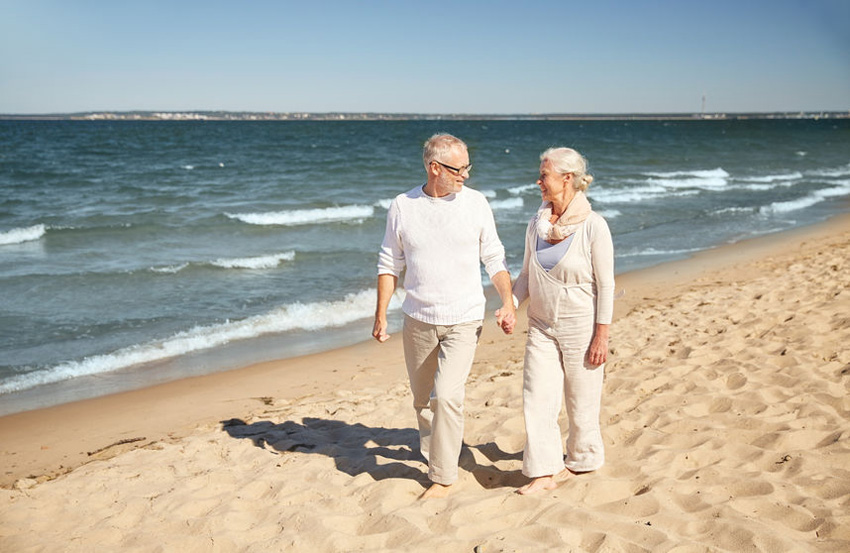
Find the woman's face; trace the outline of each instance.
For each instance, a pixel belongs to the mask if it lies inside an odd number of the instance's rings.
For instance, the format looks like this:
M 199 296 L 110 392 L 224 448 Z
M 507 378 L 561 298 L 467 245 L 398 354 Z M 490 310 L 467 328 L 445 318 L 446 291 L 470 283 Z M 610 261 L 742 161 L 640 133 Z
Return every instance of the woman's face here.
M 572 189 L 572 174 L 560 174 L 555 171 L 550 160 L 544 160 L 540 166 L 540 174 L 537 183 L 541 191 L 542 198 L 543 202 L 561 201 L 565 200 L 575 192 Z

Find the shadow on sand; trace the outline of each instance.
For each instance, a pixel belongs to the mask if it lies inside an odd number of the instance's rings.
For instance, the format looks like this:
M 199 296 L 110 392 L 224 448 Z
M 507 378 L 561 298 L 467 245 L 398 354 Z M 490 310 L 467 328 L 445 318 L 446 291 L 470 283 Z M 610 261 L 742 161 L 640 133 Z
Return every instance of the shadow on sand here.
M 287 421 L 280 423 L 269 421 L 259 421 L 249 424 L 238 418 L 221 421 L 223 430 L 235 439 L 250 439 L 255 446 L 277 454 L 292 452 L 323 455 L 333 459 L 337 469 L 352 476 L 368 473 L 375 481 L 391 478 L 413 479 L 427 488 L 430 484 L 427 475 L 427 463 L 420 453 L 418 431 L 411 428 L 400 429 L 366 426 L 359 423 L 351 424 L 342 421 L 317 418 L 304 418 L 301 422 Z M 463 445 L 459 463 L 462 470 L 472 473 L 482 487 L 489 489 L 521 486 L 526 480 L 519 470 L 504 471 L 491 464 L 479 464 L 472 450 L 476 450 L 490 463 L 521 459 L 521 453 L 509 453 L 502 450 L 493 442 L 475 446 Z

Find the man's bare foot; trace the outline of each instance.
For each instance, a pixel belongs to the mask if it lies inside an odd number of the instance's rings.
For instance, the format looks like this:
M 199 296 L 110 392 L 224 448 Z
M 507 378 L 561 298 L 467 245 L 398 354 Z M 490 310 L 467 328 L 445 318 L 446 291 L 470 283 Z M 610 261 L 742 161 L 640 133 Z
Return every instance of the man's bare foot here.
M 552 476 L 536 477 L 529 483 L 519 488 L 516 492 L 522 495 L 530 495 L 544 491 L 556 489 L 558 485 Z
M 441 498 L 447 497 L 451 490 L 451 485 L 444 485 L 437 483 L 433 483 L 420 497 L 420 499 Z
M 552 475 L 535 478 L 529 483 L 518 489 L 517 492 L 522 495 L 530 495 L 544 491 L 548 491 L 556 489 L 558 485 L 569 478 L 572 473 L 567 469 L 565 469 L 556 475 Z

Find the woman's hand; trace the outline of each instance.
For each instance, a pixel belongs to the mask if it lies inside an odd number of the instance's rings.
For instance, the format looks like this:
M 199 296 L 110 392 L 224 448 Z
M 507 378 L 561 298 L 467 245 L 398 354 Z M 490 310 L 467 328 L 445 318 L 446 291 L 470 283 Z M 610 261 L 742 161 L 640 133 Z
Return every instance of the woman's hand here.
M 607 360 L 608 348 L 608 329 L 609 325 L 605 324 L 597 324 L 592 341 L 586 355 L 586 360 L 590 365 L 597 366 L 604 364 Z

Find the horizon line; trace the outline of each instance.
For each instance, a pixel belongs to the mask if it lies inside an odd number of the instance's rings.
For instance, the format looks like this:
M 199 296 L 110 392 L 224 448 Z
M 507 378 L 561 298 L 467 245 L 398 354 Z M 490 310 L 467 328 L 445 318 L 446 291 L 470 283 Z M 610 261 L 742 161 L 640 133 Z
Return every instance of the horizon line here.
M 421 112 L 333 111 L 291 111 L 285 112 L 273 111 L 219 110 L 159 110 L 138 109 L 134 110 L 92 110 L 68 112 L 28 113 L 0 113 L 1 120 L 53 119 L 88 120 L 169 120 L 173 121 L 200 120 L 265 120 L 269 121 L 314 120 L 391 120 L 412 119 L 505 120 L 528 119 L 534 120 L 559 119 L 563 120 L 622 119 L 681 119 L 714 120 L 756 118 L 850 118 L 850 110 L 793 110 L 763 111 L 713 112 L 582 112 L 577 113 L 561 112 L 474 113 L 454 112 L 437 113 Z

